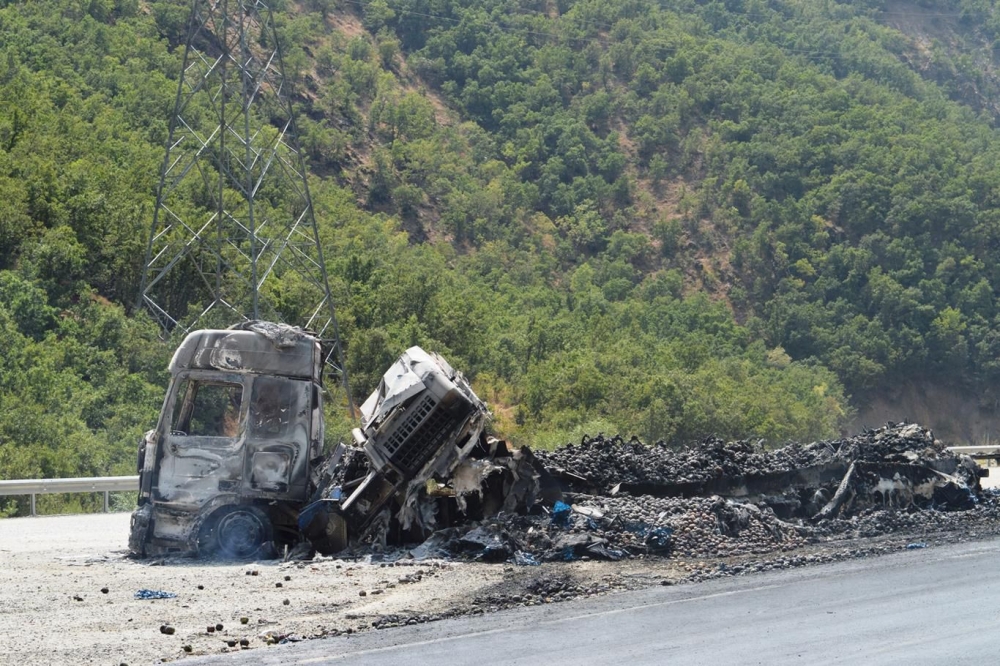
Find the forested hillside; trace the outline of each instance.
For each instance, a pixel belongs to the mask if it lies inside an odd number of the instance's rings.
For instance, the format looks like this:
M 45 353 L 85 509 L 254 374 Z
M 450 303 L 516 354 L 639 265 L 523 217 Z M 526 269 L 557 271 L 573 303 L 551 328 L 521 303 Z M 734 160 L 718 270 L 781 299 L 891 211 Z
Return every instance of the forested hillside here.
M 831 435 L 846 424 L 855 408 L 909 383 L 931 382 L 993 406 L 1000 387 L 997 287 L 1000 283 L 1000 138 L 996 127 L 993 46 L 1000 20 L 989 0 L 903 2 L 612 0 L 275 0 L 319 222 L 357 398 L 370 391 L 393 358 L 412 343 L 438 350 L 469 375 L 496 413 L 495 430 L 516 441 L 546 446 L 604 430 L 679 444 L 708 434 L 782 441 Z M 171 349 L 145 314 L 133 310 L 185 33 L 187 0 L 0 0 L 0 478 L 129 473 L 138 436 L 155 422 Z M 331 437 L 347 432 L 345 410 L 333 407 Z

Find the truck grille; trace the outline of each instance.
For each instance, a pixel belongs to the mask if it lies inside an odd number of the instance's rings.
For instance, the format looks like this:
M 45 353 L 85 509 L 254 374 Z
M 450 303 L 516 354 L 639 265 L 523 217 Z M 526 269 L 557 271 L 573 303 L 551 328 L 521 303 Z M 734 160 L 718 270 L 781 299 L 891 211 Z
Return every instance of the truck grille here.
M 444 410 L 436 410 L 437 403 L 431 395 L 426 395 L 405 421 L 392 434 L 384 446 L 384 450 L 392 464 L 405 473 L 415 474 L 438 449 L 442 446 L 449 435 L 456 416 Z

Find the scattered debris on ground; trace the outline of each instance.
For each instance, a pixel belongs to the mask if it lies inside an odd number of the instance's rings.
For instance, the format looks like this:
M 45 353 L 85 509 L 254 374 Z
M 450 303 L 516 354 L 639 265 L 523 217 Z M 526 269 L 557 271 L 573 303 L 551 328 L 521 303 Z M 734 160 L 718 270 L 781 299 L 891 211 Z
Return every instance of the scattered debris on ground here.
M 363 431 L 356 433 L 357 446 L 340 446 L 317 482 L 313 504 L 303 509 L 299 522 L 306 540 L 292 551 L 294 557 L 309 557 L 314 548 L 324 555 L 394 552 L 396 557 L 461 559 L 531 566 L 541 563 L 596 559 L 616 561 L 640 556 L 726 557 L 796 550 L 807 544 L 848 534 L 883 534 L 940 523 L 940 516 L 993 504 L 979 486 L 980 469 L 971 458 L 950 453 L 931 431 L 915 424 L 890 424 L 852 437 L 767 450 L 760 441 L 725 442 L 715 437 L 681 449 L 600 434 L 549 452 L 514 448 L 484 434 L 485 405 L 446 362 L 414 348 L 403 355 L 364 406 Z M 463 407 L 453 421 L 440 417 L 434 437 L 413 419 L 424 413 L 425 391 L 446 379 L 456 381 Z M 397 460 L 410 460 L 410 448 L 432 462 L 405 475 Z
M 818 538 L 934 518 L 875 517 L 869 512 L 931 513 L 974 510 L 983 500 L 978 467 L 970 458 L 949 453 L 930 431 L 914 424 L 893 424 L 849 438 L 765 450 L 760 442 L 709 440 L 681 449 L 600 434 L 547 453 L 512 447 L 486 434 L 490 411 L 462 374 L 439 355 L 412 346 L 395 361 L 360 409 L 362 417 L 351 443 L 341 443 L 325 457 L 318 448 L 323 419 L 319 394 L 322 341 L 305 330 L 256 321 L 230 329 L 189 333 L 171 362 L 171 385 L 156 430 L 148 432 L 139 450 L 140 490 L 129 546 L 137 558 L 197 554 L 244 560 L 279 554 L 285 559 L 392 552 L 417 559 L 454 558 L 534 566 L 541 562 L 584 559 L 619 560 L 640 556 L 721 556 L 795 549 Z M 247 409 L 240 408 L 244 391 L 251 397 Z M 217 459 L 221 449 L 227 451 L 225 465 Z
M 310 561 L 207 562 L 186 558 L 138 561 L 123 556 L 129 517 L 121 513 L 3 520 L 0 526 L 0 603 L 11 626 L 30 626 L 32 630 L 11 633 L 0 658 L 0 665 L 33 663 L 66 664 L 149 663 L 270 646 L 295 640 L 348 634 L 493 612 L 501 609 L 566 602 L 611 592 L 680 584 L 803 567 L 893 553 L 920 552 L 919 543 L 929 547 L 1000 535 L 1000 509 L 988 494 L 976 508 L 966 511 L 867 509 L 852 518 L 825 522 L 830 532 L 814 532 L 803 546 L 786 550 L 786 542 L 773 542 L 766 553 L 686 555 L 678 541 L 684 530 L 676 530 L 670 555 L 638 554 L 611 564 L 586 556 L 573 561 L 540 562 L 537 566 L 519 566 L 512 562 L 487 565 L 464 556 L 416 561 L 405 548 L 330 557 L 319 556 Z M 139 589 L 169 590 L 178 596 L 168 599 L 135 599 L 134 592 Z M 175 634 L 161 634 L 160 626 L 174 627 Z
M 503 443 L 492 443 L 484 469 L 494 466 L 504 481 L 497 483 L 488 473 L 477 475 L 479 486 L 462 479 L 463 492 L 428 494 L 421 500 L 438 504 L 423 514 L 439 522 L 447 515 L 451 522 L 414 547 L 397 547 L 394 557 L 465 559 L 523 565 L 593 559 L 613 561 L 640 556 L 683 557 L 726 557 L 791 551 L 826 539 L 941 528 L 957 513 L 973 511 L 969 519 L 997 511 L 995 499 L 979 487 L 979 468 L 970 458 L 949 453 L 930 431 L 914 424 L 890 424 L 854 437 L 767 450 L 758 443 L 743 441 L 727 443 L 714 438 L 681 450 L 601 435 L 549 452 L 505 451 Z M 390 520 L 380 538 L 346 550 L 355 555 L 391 548 Z M 505 504 L 514 479 L 526 487 L 518 501 Z M 520 461 L 517 474 L 492 462 L 496 459 Z M 479 499 L 458 507 L 455 496 Z M 442 497 L 454 504 L 442 507 Z

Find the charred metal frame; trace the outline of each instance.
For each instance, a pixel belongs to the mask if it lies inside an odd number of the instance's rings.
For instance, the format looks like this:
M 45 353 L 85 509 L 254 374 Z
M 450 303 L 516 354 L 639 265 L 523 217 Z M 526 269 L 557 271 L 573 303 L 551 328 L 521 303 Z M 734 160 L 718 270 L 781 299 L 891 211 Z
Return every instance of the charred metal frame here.
M 192 0 L 189 27 L 147 246 L 138 305 L 147 307 L 165 331 L 181 330 L 186 333 L 211 321 L 229 325 L 233 314 L 241 320 L 287 321 L 265 297 L 262 287 L 282 274 L 297 273 L 315 294 L 307 321 L 297 323 L 330 341 L 324 360 L 343 385 L 353 418 L 353 407 L 335 311 L 291 102 L 291 85 L 286 76 L 272 10 L 261 0 Z M 212 313 L 221 309 L 229 320 L 221 321 Z M 204 202 L 196 210 L 191 207 L 192 197 Z

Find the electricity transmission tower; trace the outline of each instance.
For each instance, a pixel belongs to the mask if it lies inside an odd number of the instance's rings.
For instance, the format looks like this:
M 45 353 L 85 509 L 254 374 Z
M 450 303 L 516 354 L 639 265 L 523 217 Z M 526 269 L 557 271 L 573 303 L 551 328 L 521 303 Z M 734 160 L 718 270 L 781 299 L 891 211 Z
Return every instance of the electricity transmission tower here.
M 261 318 L 302 325 L 332 342 L 326 360 L 343 384 L 351 406 L 349 387 L 330 289 L 292 109 L 290 83 L 286 78 L 271 9 L 260 0 L 192 0 L 190 21 L 148 243 L 139 300 L 168 332 Z

